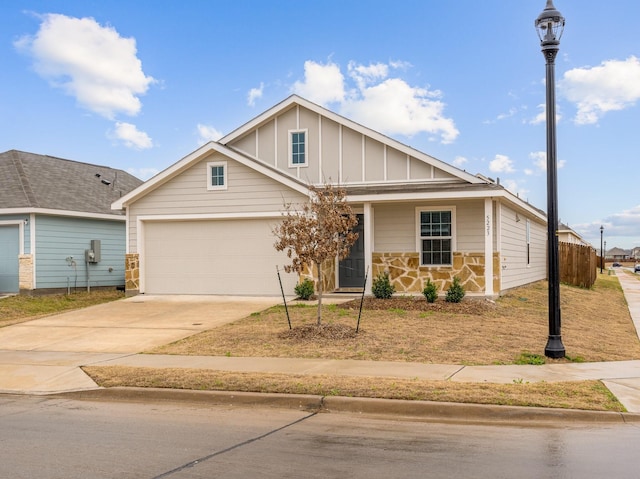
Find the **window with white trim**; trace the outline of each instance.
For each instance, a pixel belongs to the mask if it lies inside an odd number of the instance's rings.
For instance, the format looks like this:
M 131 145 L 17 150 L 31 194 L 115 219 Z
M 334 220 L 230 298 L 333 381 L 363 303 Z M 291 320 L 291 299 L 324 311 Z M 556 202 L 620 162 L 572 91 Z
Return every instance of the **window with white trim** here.
M 289 130 L 289 166 L 291 167 L 308 166 L 307 153 L 307 130 Z
M 227 161 L 222 161 L 220 162 L 211 162 L 207 163 L 207 190 L 227 190 Z
M 526 218 L 526 262 L 527 266 L 529 266 L 531 261 L 530 254 L 531 245 L 530 242 L 530 220 Z
M 432 266 L 439 265 L 452 265 L 454 242 L 454 209 L 423 209 L 418 209 L 417 215 L 418 227 L 418 250 L 420 254 L 420 264 Z

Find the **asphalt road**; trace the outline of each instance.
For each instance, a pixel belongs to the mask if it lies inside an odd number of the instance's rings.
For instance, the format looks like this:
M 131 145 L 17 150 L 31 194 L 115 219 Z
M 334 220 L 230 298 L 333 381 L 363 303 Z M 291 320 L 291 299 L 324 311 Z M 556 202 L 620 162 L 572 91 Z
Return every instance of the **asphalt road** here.
M 637 453 L 640 442 L 640 427 L 636 424 L 559 424 L 555 427 L 468 426 L 364 417 L 360 415 L 321 413 L 269 408 L 253 409 L 170 402 L 142 403 L 108 402 L 26 396 L 0 396 L 0 478 L 72 479 L 131 478 L 157 479 L 218 478 L 461 478 L 637 478 L 640 461 Z

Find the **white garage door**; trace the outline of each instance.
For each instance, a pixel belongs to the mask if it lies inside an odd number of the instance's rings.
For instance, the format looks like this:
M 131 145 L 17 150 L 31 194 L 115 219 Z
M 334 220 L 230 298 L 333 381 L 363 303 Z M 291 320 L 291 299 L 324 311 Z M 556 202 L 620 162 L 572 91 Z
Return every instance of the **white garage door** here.
M 281 295 L 275 265 L 279 266 L 285 294 L 293 295 L 297 275 L 284 273 L 283 266 L 288 263 L 286 254 L 277 252 L 273 246 L 275 239 L 272 233 L 272 225 L 278 220 L 252 219 L 220 220 L 153 222 L 145 222 L 144 229 L 144 292 L 152 294 L 209 294 L 232 295 Z

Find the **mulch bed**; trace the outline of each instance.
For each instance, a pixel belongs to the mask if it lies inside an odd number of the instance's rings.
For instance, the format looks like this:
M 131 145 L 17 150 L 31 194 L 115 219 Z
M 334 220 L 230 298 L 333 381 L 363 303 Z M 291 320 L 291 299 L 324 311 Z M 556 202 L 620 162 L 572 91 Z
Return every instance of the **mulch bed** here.
M 387 299 L 380 299 L 373 297 L 365 297 L 362 306 L 363 310 L 395 310 L 433 312 L 478 315 L 483 315 L 495 310 L 497 306 L 494 302 L 481 298 L 467 298 L 459 303 L 450 303 L 440 299 L 433 303 L 428 303 L 424 297 L 394 297 Z M 355 299 L 345 303 L 338 304 L 337 307 L 351 310 L 360 308 L 361 299 Z

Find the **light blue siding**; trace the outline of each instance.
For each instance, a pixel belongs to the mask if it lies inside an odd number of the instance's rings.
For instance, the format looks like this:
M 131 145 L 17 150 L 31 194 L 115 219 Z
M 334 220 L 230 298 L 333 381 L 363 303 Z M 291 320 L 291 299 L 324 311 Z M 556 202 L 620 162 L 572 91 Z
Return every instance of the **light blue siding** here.
M 19 262 L 18 258 L 19 252 L 19 229 L 18 225 L 0 225 L 0 293 L 17 293 L 19 289 Z
M 36 245 L 35 249 L 36 289 L 61 288 L 86 288 L 88 280 L 91 287 L 124 285 L 125 229 L 125 221 L 116 221 L 37 215 L 36 220 Z M 101 240 L 101 261 L 96 264 L 86 264 L 85 259 L 85 250 L 89 249 L 91 240 Z

